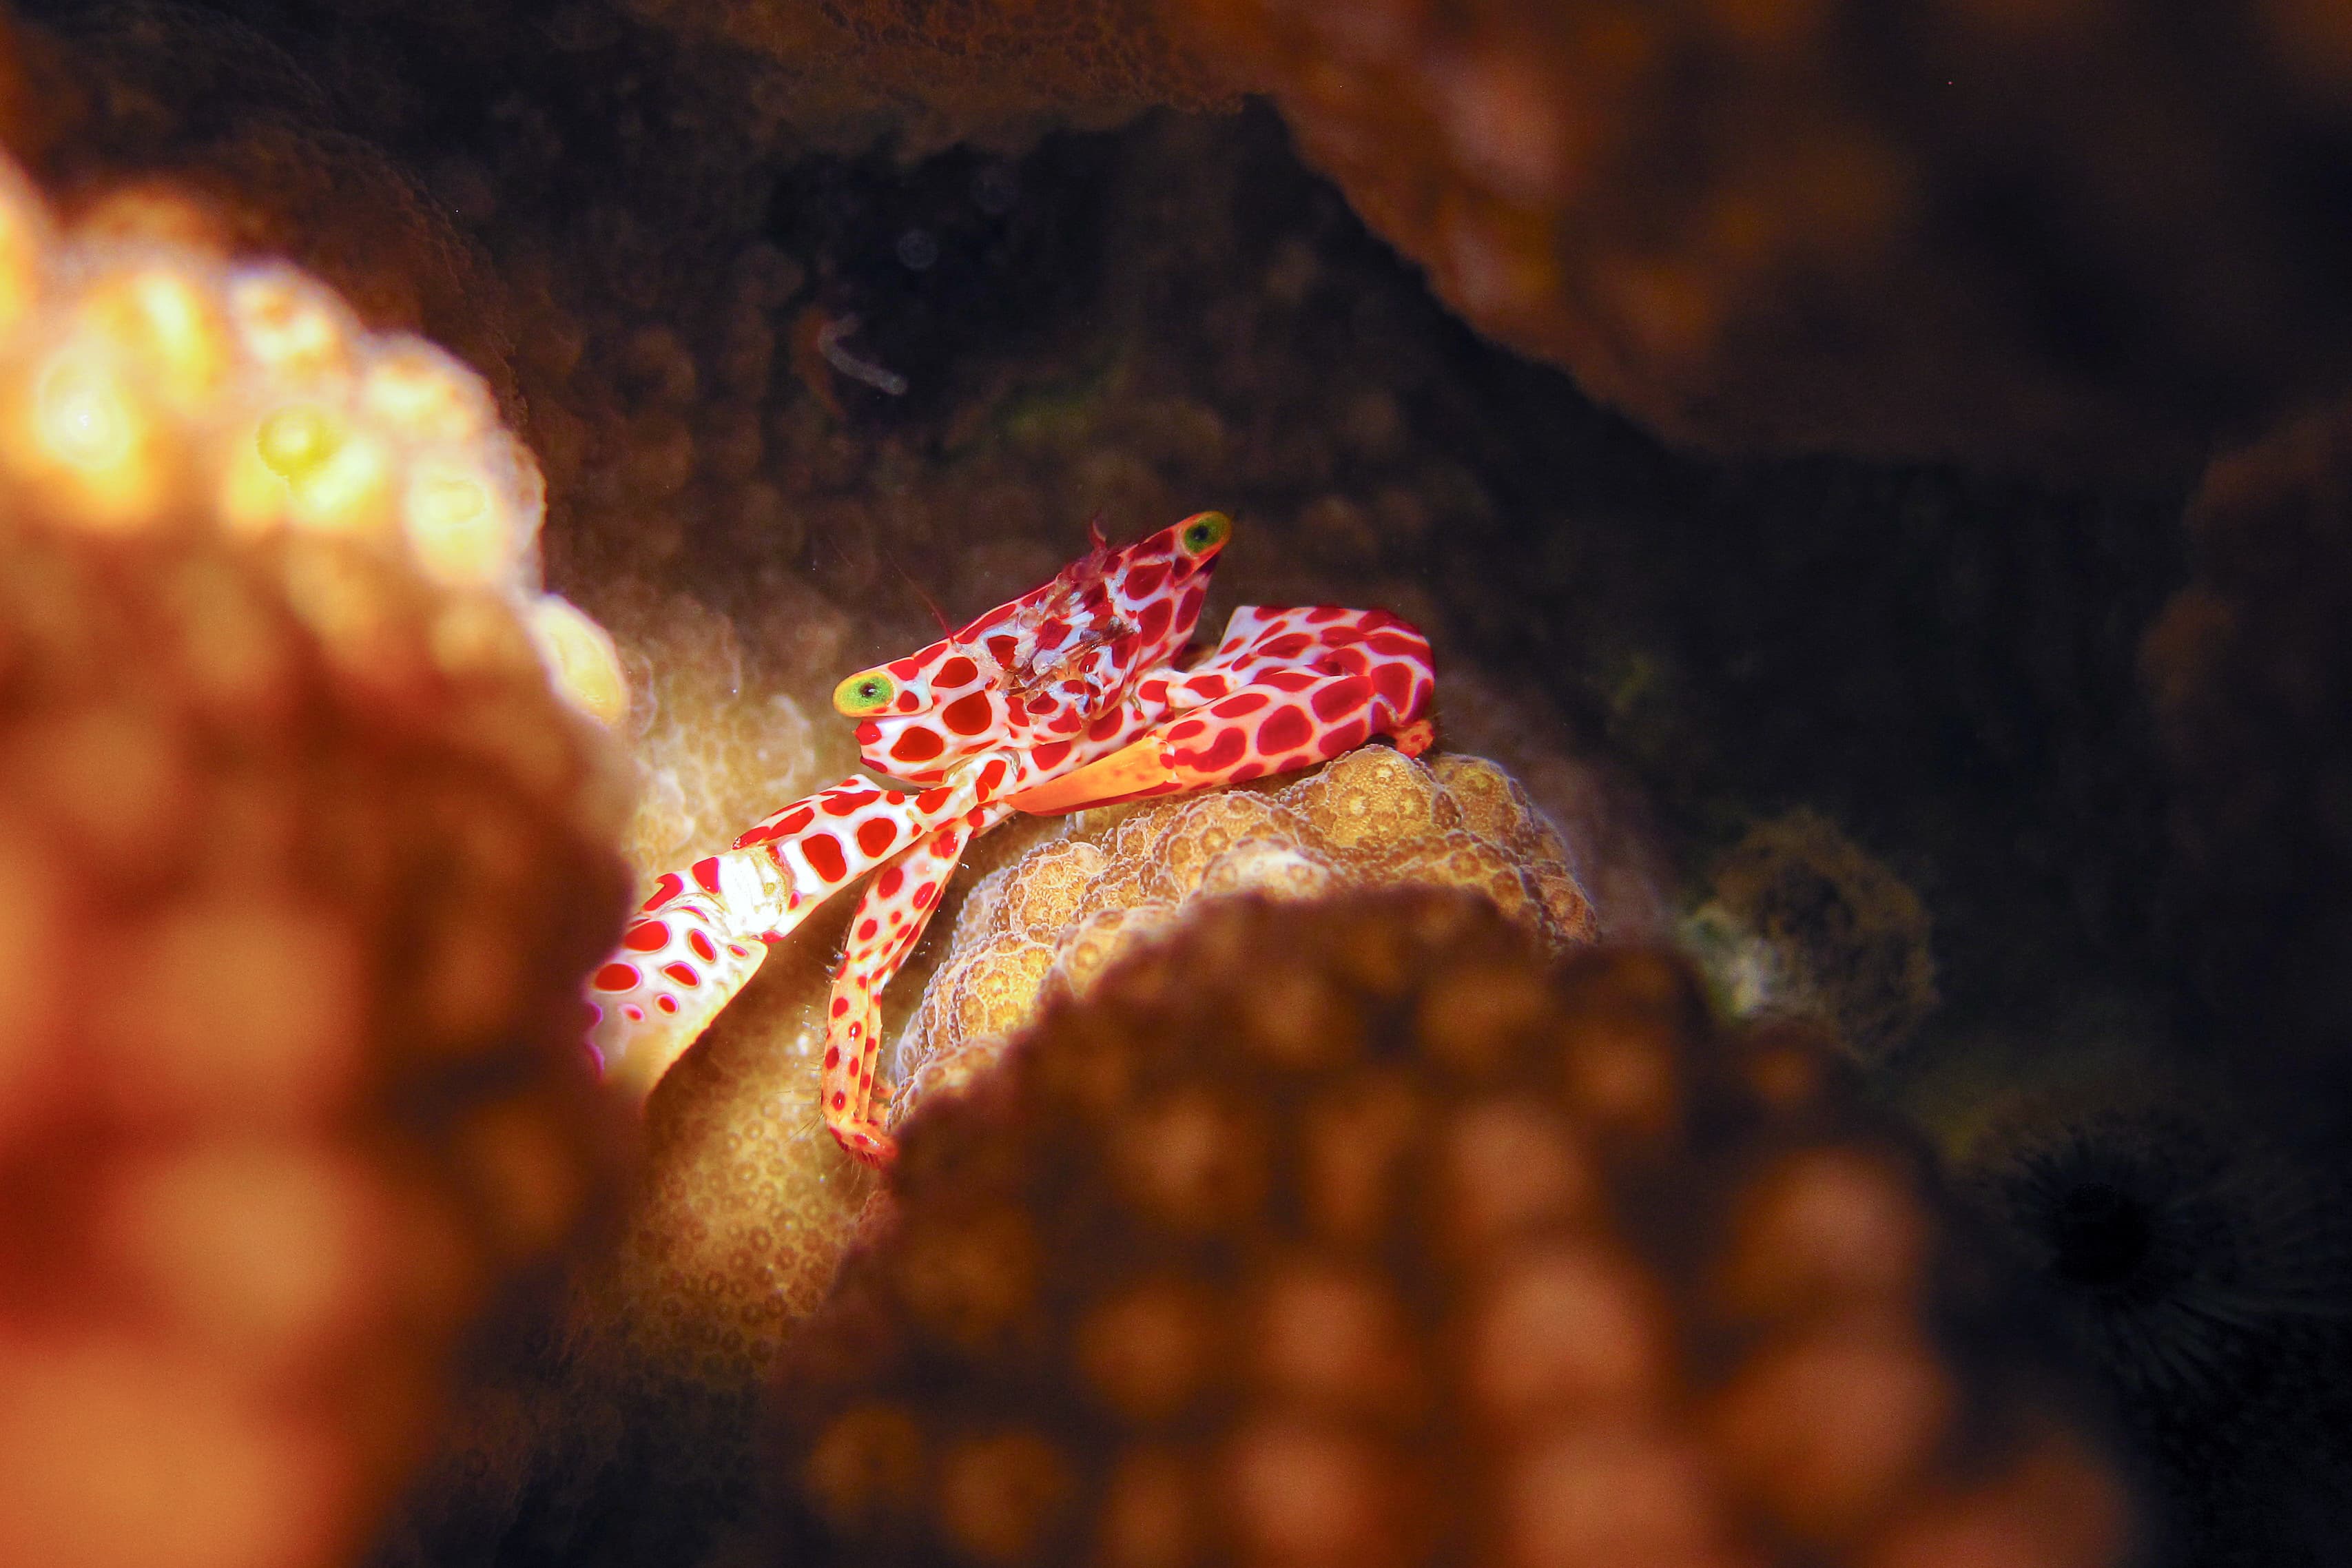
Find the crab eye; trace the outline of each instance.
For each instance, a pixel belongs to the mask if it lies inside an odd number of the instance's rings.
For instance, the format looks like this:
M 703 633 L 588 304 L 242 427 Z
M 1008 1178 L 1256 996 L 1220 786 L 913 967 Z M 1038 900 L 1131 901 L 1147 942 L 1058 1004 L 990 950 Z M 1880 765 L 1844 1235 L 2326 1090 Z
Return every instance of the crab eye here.
M 1222 545 L 1231 534 L 1231 520 L 1222 512 L 1210 511 L 1198 514 L 1182 525 L 1178 536 L 1179 546 L 1185 555 L 1195 559 L 1204 556 Z
M 848 677 L 836 687 L 832 699 L 836 710 L 845 716 L 866 716 L 888 706 L 898 691 L 890 678 L 879 671 L 870 670 Z

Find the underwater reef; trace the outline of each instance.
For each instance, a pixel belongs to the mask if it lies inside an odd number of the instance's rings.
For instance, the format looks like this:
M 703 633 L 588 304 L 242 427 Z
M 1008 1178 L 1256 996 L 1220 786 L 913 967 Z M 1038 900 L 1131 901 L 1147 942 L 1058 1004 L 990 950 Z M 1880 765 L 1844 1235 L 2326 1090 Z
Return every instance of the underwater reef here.
M 102 981 L 33 989 L 0 1073 L 18 1301 L 171 1375 L 82 1398 L 28 1349 L 23 1485 L 79 1485 L 45 1561 L 737 1565 L 876 1552 L 1024 1562 L 1076 1549 L 1116 1496 L 1148 1545 L 1239 1527 L 1189 1427 L 1183 1455 L 1073 1441 L 1121 1419 L 1076 1362 L 957 1363 L 979 1381 L 1039 1379 L 1036 1443 L 835 1486 L 910 1486 L 912 1534 L 837 1530 L 808 1491 L 818 1323 L 893 1323 L 886 1261 L 911 1244 L 890 1186 L 844 1160 L 814 1114 L 826 975 L 844 918 L 804 925 L 660 1081 L 593 1089 L 566 1013 L 630 897 L 856 765 L 828 693 L 1087 548 L 1089 524 L 1123 542 L 1209 506 L 1236 522 L 1204 629 L 1244 602 L 1381 607 L 1428 634 L 1440 744 L 1197 800 L 1014 821 L 978 840 L 929 936 L 884 1000 L 914 1147 L 979 1139 L 1021 1069 L 1123 1007 L 1141 1039 L 1190 1038 L 1182 989 L 1138 1001 L 1159 944 L 1264 932 L 1264 972 L 1215 982 L 1270 1008 L 1284 951 L 1339 962 L 1324 899 L 1387 884 L 1477 888 L 1517 917 L 1462 915 L 1528 984 L 1663 986 L 1714 1152 L 1864 1149 L 1934 1236 L 1902 1385 L 1942 1390 L 1967 1439 L 1874 1496 L 1869 1525 L 1807 1521 L 1852 1475 L 1833 1453 L 1793 1480 L 1741 1447 L 1821 1405 L 1800 1364 L 1709 1316 L 1701 1256 L 1742 1174 L 1684 1148 L 1634 1184 L 1681 1196 L 1607 1232 L 1672 1334 L 1643 1440 L 1709 1457 L 1642 1472 L 1687 1504 L 1570 1517 L 1622 1447 L 1495 1439 L 1490 1466 L 1445 1473 L 1373 1422 L 1332 1471 L 1286 1450 L 1352 1530 L 1350 1466 L 1404 1517 L 1358 1554 L 1526 1521 L 1478 1545 L 1553 1563 L 1644 1527 L 1685 1552 L 1975 1564 L 2110 1561 L 2120 1534 L 2071 1540 L 2020 1521 L 2070 1498 L 2097 1519 L 2128 1490 L 2131 1561 L 2324 1563 L 2340 1557 L 2345 1068 L 2343 403 L 2352 50 L 2335 6 L 1039 0 L 26 0 L 0 16 L 0 134 L 76 257 L 163 255 L 191 282 L 191 321 L 247 269 L 299 268 L 302 300 L 461 411 L 496 528 L 434 533 L 436 484 L 390 486 L 307 577 L 352 430 L 405 463 L 456 450 L 363 426 L 262 420 L 292 395 L 241 372 L 190 400 L 169 376 L 134 376 L 184 451 L 255 482 L 197 484 L 177 456 L 142 502 L 76 491 L 72 465 L 0 449 L 10 554 L 0 671 L 46 671 L 0 714 L 0 841 L 19 846 L 26 931 L 101 955 Z M 135 1213 L 161 1138 L 80 1068 L 127 999 L 164 986 L 185 1019 L 263 942 L 206 878 L 307 902 L 299 941 L 351 922 L 350 954 L 238 987 L 293 1059 L 362 1018 L 367 1066 L 332 1110 L 236 1121 L 235 1025 L 148 1040 L 241 1151 L 339 1173 L 285 1221 L 407 1281 L 310 1319 L 204 1317 L 253 1255 L 344 1256 L 266 1228 L 242 1173 Z M 301 696 L 208 718 L 203 684 L 240 647 L 154 584 L 184 567 L 251 607 Z M 1472 1390 L 1429 1333 L 1442 1271 L 1349 1277 L 1388 1306 L 1429 1415 L 1472 1417 Z M 1818 1032 L 1786 1104 L 1738 1083 L 1743 1051 Z M 1274 1275 L 1172 1276 L 1181 1302 L 1274 1310 Z M 1397 815 L 1334 841 L 1309 799 L 1377 782 Z M 239 1512 L 292 1442 L 310 1511 Z M 1123 1255 L 1040 1253 L 1034 1278 L 1108 1282 Z M 155 332 L 183 306 L 134 300 L 70 331 Z M 163 1537 L 171 1463 L 219 1507 Z M 104 294 L 105 264 L 43 273 L 51 301 Z M 390 1184 L 411 1234 L 333 1206 Z
M 1316 902 L 1220 901 L 1045 1016 L 1001 1071 L 907 1126 L 889 1224 L 788 1351 L 778 1379 L 780 1562 L 1181 1564 L 1489 1562 L 1548 1565 L 1749 1561 L 2094 1564 L 2122 1561 L 2128 1524 L 2123 1491 L 2026 1346 L 2002 1342 L 1999 1310 L 1969 1280 L 1908 1147 L 1858 1110 L 1808 1040 L 1785 1031 L 1717 1034 L 1689 973 L 1653 954 L 1587 954 L 1548 974 L 1530 941 L 1475 896 L 1422 890 Z
M 610 647 L 574 610 L 537 592 L 538 474 L 474 374 L 418 338 L 364 331 L 331 290 L 286 265 L 245 263 L 136 228 L 122 207 L 96 227 L 63 229 L 12 165 L 0 173 L 0 846 L 9 965 L 0 1078 L 0 1559 L 82 1564 L 332 1564 L 352 1561 L 427 1445 L 449 1390 L 448 1354 L 488 1308 L 536 1284 L 617 1182 L 626 1139 L 577 1070 L 578 973 L 613 938 L 625 890 L 621 761 L 591 711 L 618 693 Z

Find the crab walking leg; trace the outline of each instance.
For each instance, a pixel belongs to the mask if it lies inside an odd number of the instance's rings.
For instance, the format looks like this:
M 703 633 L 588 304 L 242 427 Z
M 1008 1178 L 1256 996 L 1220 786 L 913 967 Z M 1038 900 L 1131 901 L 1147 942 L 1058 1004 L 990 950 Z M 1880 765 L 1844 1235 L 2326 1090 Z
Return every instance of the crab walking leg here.
M 1001 821 L 1013 808 L 1005 804 L 974 807 L 886 865 L 866 889 L 853 919 L 843 958 L 835 971 L 827 1012 L 827 1043 L 822 1088 L 824 1123 L 847 1153 L 869 1164 L 886 1164 L 895 1153 L 895 1143 L 872 1112 L 874 1076 L 881 1046 L 879 997 L 919 937 L 971 837 Z
M 646 1093 L 751 976 L 765 955 L 765 943 L 785 937 L 835 892 L 908 847 L 928 829 L 971 808 L 969 791 L 950 786 L 910 794 L 856 776 L 783 807 L 741 836 L 734 849 L 697 862 L 684 872 L 666 872 L 625 932 L 621 945 L 590 980 L 588 1045 L 606 1079 Z
M 1424 716 L 1434 686 L 1428 642 L 1417 630 L 1389 613 L 1326 607 L 1283 609 L 1245 606 L 1234 612 L 1225 639 L 1209 658 L 1191 670 L 1145 678 L 1141 692 L 1177 710 L 1179 714 L 1114 753 L 1011 797 L 1020 810 L 1044 813 L 1213 786 L 1309 767 L 1358 747 L 1376 734 L 1390 734 L 1409 755 L 1425 750 L 1434 736 Z

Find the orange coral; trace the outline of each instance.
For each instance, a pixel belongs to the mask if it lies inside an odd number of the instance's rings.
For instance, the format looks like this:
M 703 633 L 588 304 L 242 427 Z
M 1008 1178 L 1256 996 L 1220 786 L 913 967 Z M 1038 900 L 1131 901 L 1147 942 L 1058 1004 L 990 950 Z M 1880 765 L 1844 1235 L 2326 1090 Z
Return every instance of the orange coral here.
M 1445 753 L 1426 766 L 1383 745 L 1362 748 L 1299 780 L 1086 813 L 970 891 L 949 947 L 898 1044 L 898 1118 L 933 1089 L 967 1085 L 987 1069 L 1049 994 L 1083 993 L 1125 952 L 1177 924 L 1202 900 L 1251 892 L 1296 900 L 1371 886 L 1435 886 L 1474 889 L 1553 948 L 1595 941 L 1600 924 L 1578 881 L 1566 844 L 1510 775 L 1485 759 Z
M 2352 359 L 2352 318 L 2336 286 L 2346 238 L 2322 180 L 2300 188 L 2280 171 L 2310 163 L 2339 172 L 2351 58 L 2304 3 L 2233 6 L 2194 32 L 2168 27 L 2160 5 L 2042 0 L 1961 5 L 1892 20 L 1864 0 L 1627 5 L 1612 0 L 1479 0 L 1467 5 L 1174 0 L 1236 69 L 1272 88 L 1308 158 L 1336 178 L 1364 218 L 1423 265 L 1437 292 L 1483 332 L 1569 369 L 1585 389 L 1674 438 L 1726 450 L 1968 458 L 2075 475 L 2193 463 L 2211 437 L 2334 384 Z
M 239 266 L 151 237 L 61 233 L 12 166 L 0 164 L 0 912 L 12 980 L 0 1052 L 0 1560 L 32 1563 L 303 1568 L 347 1560 L 418 1451 L 459 1334 L 504 1285 L 540 1267 L 577 1226 L 610 1170 L 612 1128 L 577 1059 L 578 984 L 616 929 L 624 894 L 615 764 L 605 738 L 556 695 L 530 634 L 539 616 L 593 654 L 594 628 L 536 591 L 537 468 L 498 423 L 483 384 L 420 340 L 362 333 L 332 292 L 285 266 Z
M 1548 973 L 1521 933 L 1478 900 L 1415 890 L 1296 908 L 1254 900 L 1215 905 L 1048 1016 L 994 1085 L 925 1110 L 906 1131 L 888 1236 L 853 1262 L 833 1303 L 793 1339 L 778 1385 L 781 1494 L 839 1562 L 1110 1564 L 1501 1563 L 1532 1568 L 1629 1563 L 1802 1562 L 2051 1568 L 2119 1561 L 2126 1517 L 2116 1480 L 1994 1325 L 1993 1301 L 1947 1283 L 1955 1249 L 1913 1157 L 1849 1105 L 1820 1058 L 1788 1035 L 1717 1033 L 1679 965 L 1646 953 L 1587 953 Z
M 706 0 L 629 0 L 632 9 L 658 25 L 690 37 L 711 36 L 758 54 L 776 75 L 767 95 L 792 126 L 824 144 L 853 146 L 887 132 L 907 153 L 929 152 L 961 140 L 999 142 L 1029 139 L 1046 128 L 1109 126 L 1161 104 L 1194 109 L 1231 104 L 1239 88 L 1216 59 L 1163 25 L 1154 0 L 1068 0 L 950 6 L 904 0 L 755 0 L 719 5 Z

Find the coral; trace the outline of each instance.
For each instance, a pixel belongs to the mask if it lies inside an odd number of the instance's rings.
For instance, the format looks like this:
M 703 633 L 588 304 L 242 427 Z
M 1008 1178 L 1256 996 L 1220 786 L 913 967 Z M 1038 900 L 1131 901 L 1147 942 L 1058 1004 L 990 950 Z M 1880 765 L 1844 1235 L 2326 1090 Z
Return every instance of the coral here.
M 2352 1066 L 2342 1050 L 2352 999 L 2340 979 L 2352 964 L 2352 834 L 2347 834 L 2347 791 L 2352 784 L 2352 407 L 2337 405 L 2214 462 L 2189 511 L 2193 574 L 2146 637 L 2142 665 L 2172 784 L 2171 825 L 2177 857 L 2168 898 L 2172 942 L 2222 1049 L 2239 1069 L 2277 1086 L 2287 1104 L 2341 1121 L 2352 1110 Z M 2335 1093 L 2312 1094 L 2314 1079 Z
M 2323 1561 L 2349 1523 L 2340 1479 L 2352 1457 L 2345 1439 L 2352 1340 L 2340 1306 L 2352 1290 L 2352 1222 L 2342 1169 L 2280 1144 L 2228 1094 L 2209 1083 L 2152 1083 L 2143 1071 L 2127 1089 L 2100 1084 L 2013 1103 L 1955 1156 L 1962 1189 L 1987 1217 L 1990 1235 L 2037 1286 L 2083 1363 L 2101 1375 L 2127 1438 L 2144 1458 L 2164 1508 L 2160 1562 Z
M 1383 745 L 1369 745 L 1293 781 L 1089 811 L 971 889 L 943 958 L 896 1045 L 894 1121 L 935 1090 L 963 1088 L 987 1070 L 1051 994 L 1083 994 L 1122 954 L 1181 921 L 1199 901 L 1249 893 L 1296 901 L 1371 886 L 1462 888 L 1481 894 L 1553 950 L 1598 939 L 1600 923 L 1579 885 L 1567 846 L 1514 779 L 1485 758 L 1440 754 L 1427 767 Z
M 537 594 L 538 470 L 499 423 L 482 381 L 418 339 L 362 332 L 341 300 L 310 277 L 116 231 L 62 232 L 12 165 L 0 165 L 0 912 L 12 980 L 0 1033 L 0 1560 L 298 1568 L 348 1561 L 421 1447 L 445 1393 L 449 1352 L 486 1304 L 543 1271 L 609 1183 L 617 1131 L 578 1063 L 579 984 L 617 930 L 625 894 L 617 764 L 605 734 L 556 694 L 541 647 L 611 677 L 610 649 L 578 612 Z
M 2076 477 L 2186 470 L 2210 441 L 2338 383 L 2352 358 L 2352 311 L 2337 285 L 2352 240 L 2331 192 L 2352 163 L 2346 114 L 2352 56 L 2328 7 L 2289 1 L 2225 7 L 2189 27 L 2170 26 L 2161 5 L 2025 0 L 1888 20 L 1864 1 L 1627 6 L 1609 0 L 1483 0 L 1461 6 L 1185 0 L 1178 5 L 1237 73 L 1274 90 L 1307 158 L 1334 177 L 1369 223 L 1426 268 L 1436 292 L 1489 336 L 1569 369 L 1587 391 L 1676 439 L 1729 451 L 1946 458 Z
M 723 40 L 761 60 L 772 75 L 760 89 L 787 124 L 823 145 L 853 147 L 887 133 L 907 154 L 933 152 L 962 140 L 999 145 L 1028 140 L 1057 126 L 1107 127 L 1162 104 L 1193 110 L 1230 106 L 1239 92 L 1218 59 L 1162 23 L 1155 0 L 1050 0 L 1041 5 L 938 5 L 917 0 L 764 0 L 724 4 L 705 0 L 629 0 L 630 9 L 668 31 Z
M 1730 1007 L 1740 1016 L 1808 1016 L 1828 1026 L 1844 1047 L 1864 1062 L 1883 1062 L 1902 1046 L 1937 1003 L 1928 913 L 1914 890 L 1818 812 L 1801 809 L 1755 826 L 1717 862 L 1708 898 L 1685 928 Z
M 1045 1017 L 1026 1048 L 990 1085 L 925 1109 L 905 1131 L 891 1226 L 788 1347 L 777 1388 L 782 1561 L 1034 1563 L 1791 1562 L 2094 1563 L 2117 1561 L 2125 1544 L 2124 1493 L 1955 1247 L 1914 1157 L 1849 1104 L 1827 1062 L 1789 1032 L 1720 1033 L 1680 965 L 1647 952 L 1586 952 L 1547 973 L 1527 931 L 1463 893 L 1414 889 L 1299 907 L 1253 899 L 1213 905 Z

